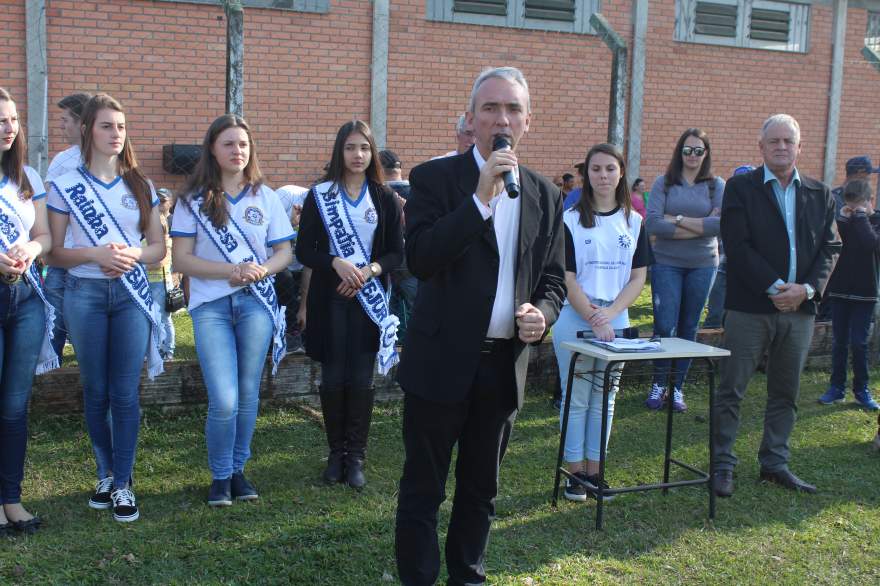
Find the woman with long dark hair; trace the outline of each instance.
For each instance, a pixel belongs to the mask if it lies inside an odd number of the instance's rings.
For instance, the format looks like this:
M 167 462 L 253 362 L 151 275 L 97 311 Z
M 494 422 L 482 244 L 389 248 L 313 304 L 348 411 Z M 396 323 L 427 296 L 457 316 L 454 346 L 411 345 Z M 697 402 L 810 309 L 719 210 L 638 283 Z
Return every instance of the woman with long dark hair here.
M 395 344 L 397 320 L 388 309 L 388 275 L 402 262 L 403 250 L 400 207 L 393 194 L 384 184 L 378 153 L 371 131 L 365 122 L 357 120 L 342 125 L 337 134 L 328 171 L 322 181 L 311 189 L 304 204 L 295 254 L 312 272 L 308 292 L 306 342 L 306 354 L 322 363 L 321 402 L 330 454 L 322 477 L 328 483 L 344 482 L 359 490 L 366 482 L 363 469 L 374 396 L 373 375 L 378 351 L 380 373 L 386 373 L 396 362 Z
M 86 421 L 96 459 L 98 481 L 88 506 L 101 510 L 112 508 L 116 521 L 127 522 L 139 519 L 139 512 L 131 486 L 140 422 L 139 391 L 141 371 L 146 356 L 150 378 L 163 372 L 159 349 L 162 338 L 158 300 L 152 299 L 145 265 L 161 261 L 166 252 L 155 189 L 140 169 L 126 128 L 126 116 L 120 103 L 107 94 L 97 94 L 85 105 L 82 116 L 84 165 L 51 181 L 48 202 L 53 245 L 49 263 L 68 270 L 64 299 L 64 315 L 79 364 Z M 146 237 L 146 246 L 141 247 L 142 235 Z M 64 240 L 69 225 L 69 243 Z
M 43 184 L 37 172 L 24 164 L 27 151 L 25 135 L 21 128 L 15 102 L 5 89 L 0 88 L 0 240 L 0 505 L 0 537 L 11 530 L 34 532 L 42 522 L 21 505 L 21 491 L 28 434 L 27 408 L 34 376 L 58 366 L 58 358 L 50 343 L 54 312 L 46 299 L 33 261 L 41 252 L 49 250 L 51 245 Z
M 258 491 L 244 475 L 257 418 L 260 383 L 267 353 L 272 345 L 273 375 L 284 353 L 285 319 L 275 295 L 272 275 L 284 269 L 292 260 L 290 241 L 295 237 L 278 195 L 264 184 L 250 127 L 243 119 L 230 113 L 214 120 L 204 138 L 201 157 L 175 209 L 171 234 L 173 241 L 173 263 L 176 270 L 190 277 L 189 311 L 192 316 L 196 348 L 208 396 L 208 411 L 205 431 L 212 482 L 207 493 L 209 506 L 230 506 L 233 499 L 243 501 L 258 499 Z
M 702 312 L 710 292 L 719 260 L 718 241 L 724 181 L 712 173 L 711 147 L 706 132 L 692 127 L 680 135 L 665 175 L 656 178 L 647 205 L 647 230 L 654 237 L 653 250 L 655 261 L 651 270 L 654 323 L 654 333 L 662 337 L 672 336 L 694 341 Z M 683 383 L 691 361 L 677 360 L 678 372 L 673 373 L 673 389 L 666 389 L 671 367 L 669 360 L 656 360 L 654 364 L 653 384 L 645 404 L 651 409 L 661 409 L 667 400 L 672 400 L 674 410 L 680 412 L 688 409 L 684 400 Z
M 629 325 L 628 308 L 638 297 L 645 283 L 650 254 L 641 215 L 633 210 L 631 196 L 625 176 L 626 168 L 622 153 L 613 145 L 602 143 L 592 147 L 585 157 L 584 183 L 580 198 L 562 217 L 565 228 L 567 298 L 553 330 L 553 342 L 563 386 L 563 399 L 571 391 L 571 398 L 564 456 L 569 472 L 598 487 L 604 380 L 602 374 L 591 374 L 573 379 L 571 390 L 565 388 L 571 352 L 563 347 L 563 342 L 576 341 L 578 331 L 589 331 L 599 340 L 610 341 Z M 619 365 L 613 377 L 613 386 L 608 400 L 607 429 L 610 433 L 618 382 L 623 365 Z M 586 501 L 586 491 L 582 485 L 568 480 L 564 495 L 569 500 Z M 604 372 L 606 362 L 582 357 L 578 361 L 578 368 L 589 373 Z

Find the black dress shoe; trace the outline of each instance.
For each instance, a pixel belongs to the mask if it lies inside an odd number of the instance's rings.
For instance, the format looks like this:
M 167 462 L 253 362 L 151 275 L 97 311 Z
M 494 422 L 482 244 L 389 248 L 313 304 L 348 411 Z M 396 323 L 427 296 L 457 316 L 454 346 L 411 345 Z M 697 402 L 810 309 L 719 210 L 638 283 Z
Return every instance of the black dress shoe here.
M 18 533 L 33 534 L 39 529 L 42 524 L 41 517 L 35 516 L 26 521 L 17 521 L 12 523 L 14 530 Z
M 717 497 L 731 497 L 734 491 L 733 470 L 718 470 L 713 475 L 713 489 Z
M 14 524 L 10 522 L 6 522 L 8 523 L 0 524 L 0 537 L 5 536 L 12 535 L 14 531 Z
M 818 492 L 816 487 L 803 481 L 790 471 L 786 469 L 775 471 L 770 471 L 761 469 L 759 478 L 763 481 L 774 483 L 790 490 L 812 494 Z

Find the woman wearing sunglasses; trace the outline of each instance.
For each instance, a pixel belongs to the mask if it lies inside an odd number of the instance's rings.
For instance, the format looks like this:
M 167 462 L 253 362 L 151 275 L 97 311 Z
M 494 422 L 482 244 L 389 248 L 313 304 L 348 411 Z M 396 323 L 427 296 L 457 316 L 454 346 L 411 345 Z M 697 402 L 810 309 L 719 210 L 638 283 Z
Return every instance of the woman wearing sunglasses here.
M 711 148 L 706 133 L 699 129 L 692 128 L 685 131 L 678 140 L 666 173 L 655 180 L 648 199 L 646 228 L 654 240 L 655 263 L 652 267 L 651 276 L 655 335 L 694 340 L 701 315 L 711 289 L 718 263 L 718 240 L 724 181 L 714 176 L 711 169 Z M 677 360 L 677 372 L 673 374 L 673 389 L 667 389 L 671 365 L 669 360 L 656 360 L 654 364 L 653 383 L 645 404 L 651 409 L 661 409 L 670 398 L 676 412 L 687 410 L 683 392 L 683 383 L 691 361 Z

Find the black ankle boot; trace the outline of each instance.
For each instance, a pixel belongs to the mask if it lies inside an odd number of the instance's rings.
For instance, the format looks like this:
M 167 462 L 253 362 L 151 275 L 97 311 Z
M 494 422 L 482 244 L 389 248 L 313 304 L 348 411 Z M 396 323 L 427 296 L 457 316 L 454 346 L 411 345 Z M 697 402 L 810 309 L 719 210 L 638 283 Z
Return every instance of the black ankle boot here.
M 329 388 L 321 386 L 319 393 L 326 434 L 330 451 L 326 467 L 322 474 L 323 480 L 330 485 L 341 482 L 345 479 L 344 468 L 345 442 L 345 393 L 343 388 Z
M 374 399 L 374 390 L 371 386 L 367 388 L 353 389 L 346 388 L 345 444 L 346 448 L 345 467 L 346 467 L 345 482 L 353 488 L 360 490 L 366 483 L 364 472 L 365 455 Z
M 353 489 L 360 490 L 366 485 L 366 479 L 364 473 L 364 459 L 358 456 L 351 454 L 347 454 L 345 458 L 345 482 Z

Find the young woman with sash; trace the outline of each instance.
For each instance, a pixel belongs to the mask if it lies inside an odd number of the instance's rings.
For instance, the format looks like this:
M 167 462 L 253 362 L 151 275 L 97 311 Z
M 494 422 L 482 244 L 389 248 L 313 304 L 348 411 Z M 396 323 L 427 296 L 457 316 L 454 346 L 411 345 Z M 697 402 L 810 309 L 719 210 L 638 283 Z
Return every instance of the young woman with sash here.
M 173 263 L 176 270 L 190 277 L 189 311 L 193 320 L 195 344 L 208 396 L 208 411 L 205 431 L 212 482 L 207 493 L 209 506 L 230 506 L 233 500 L 257 500 L 258 492 L 244 474 L 257 418 L 260 383 L 267 353 L 272 346 L 273 375 L 285 351 L 285 320 L 274 291 L 272 275 L 286 268 L 292 260 L 290 241 L 295 235 L 278 195 L 264 184 L 250 128 L 242 118 L 229 114 L 217 118 L 210 126 L 203 141 L 201 157 L 175 209 L 171 234 L 173 241 Z
M 34 374 L 40 374 L 58 366 L 58 358 L 50 343 L 54 311 L 46 299 L 33 260 L 51 245 L 43 184 L 36 171 L 24 165 L 27 148 L 14 101 L 5 89 L 0 88 L 0 238 L 0 505 L 0 536 L 8 534 L 11 530 L 34 532 L 42 522 L 21 505 L 21 487 L 28 434 L 27 427 L 27 410 Z
M 572 392 L 564 452 L 567 469 L 583 481 L 598 487 L 604 380 L 601 374 L 607 366 L 605 362 L 582 357 L 578 361 L 578 369 L 593 374 L 575 378 L 570 389 L 565 388 L 571 353 L 562 346 L 563 342 L 576 341 L 578 331 L 589 331 L 600 340 L 610 341 L 629 325 L 628 308 L 636 299 L 644 286 L 650 254 L 642 216 L 633 209 L 625 175 L 626 169 L 622 153 L 613 145 L 602 143 L 592 147 L 585 158 L 584 183 L 579 200 L 562 215 L 565 228 L 567 298 L 553 330 L 553 342 L 563 386 L 563 403 L 566 393 Z M 622 364 L 612 376 L 613 387 L 609 396 L 607 419 L 607 432 L 609 436 Z M 588 493 L 581 484 L 567 480 L 564 496 L 569 500 L 585 502 Z
M 64 299 L 64 315 L 78 361 L 83 388 L 85 417 L 95 455 L 98 481 L 88 506 L 100 510 L 113 509 L 114 518 L 122 523 L 138 520 L 139 512 L 131 484 L 140 423 L 139 384 L 145 356 L 149 378 L 163 372 L 159 351 L 162 335 L 159 301 L 152 298 L 145 265 L 162 261 L 166 252 L 155 189 L 141 171 L 127 133 L 125 113 L 120 103 L 107 94 L 99 94 L 90 99 L 82 112 L 84 165 L 50 182 L 48 205 L 54 246 L 48 263 L 68 270 Z M 68 225 L 71 229 L 68 243 L 64 243 Z
M 364 122 L 357 120 L 344 124 L 337 133 L 330 164 L 323 181 L 311 189 L 304 203 L 295 255 L 307 267 L 312 269 L 307 306 L 306 353 L 322 364 L 321 403 L 330 452 L 323 478 L 328 483 L 344 482 L 359 490 L 366 483 L 363 468 L 374 397 L 373 377 L 378 350 L 380 374 L 386 374 L 397 361 L 395 346 L 398 320 L 388 308 L 388 275 L 402 263 L 403 249 L 400 207 L 393 193 L 384 185 L 378 153 L 371 131 Z

